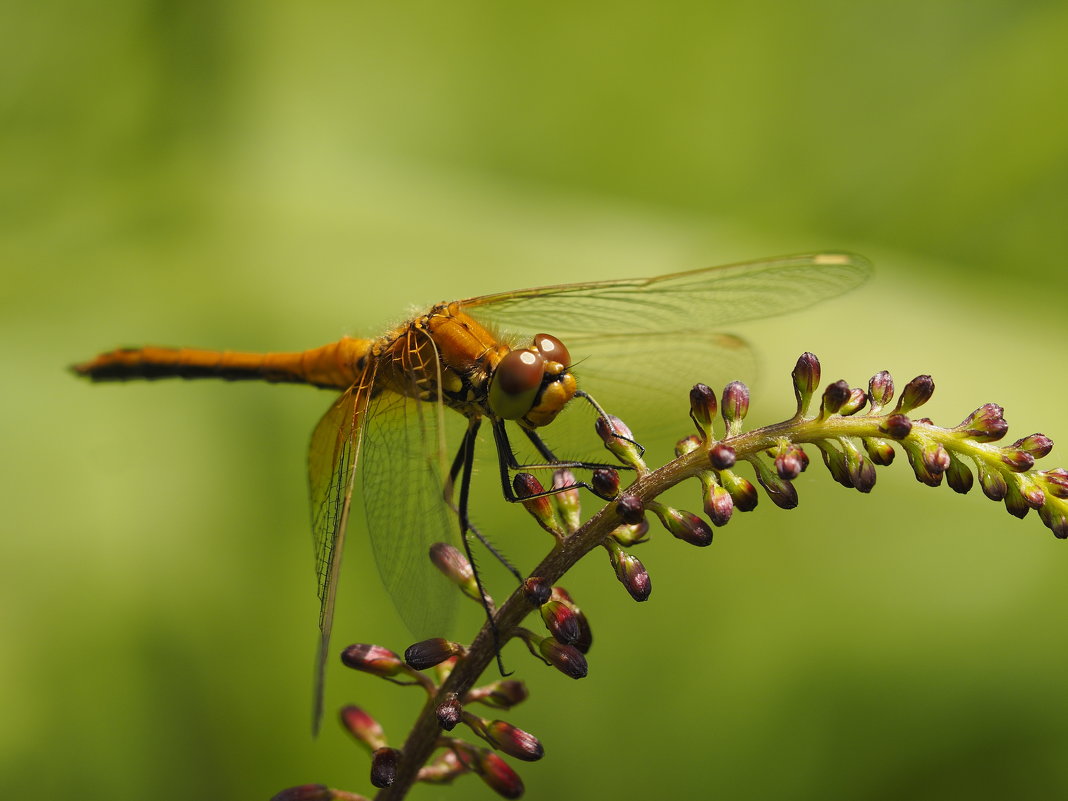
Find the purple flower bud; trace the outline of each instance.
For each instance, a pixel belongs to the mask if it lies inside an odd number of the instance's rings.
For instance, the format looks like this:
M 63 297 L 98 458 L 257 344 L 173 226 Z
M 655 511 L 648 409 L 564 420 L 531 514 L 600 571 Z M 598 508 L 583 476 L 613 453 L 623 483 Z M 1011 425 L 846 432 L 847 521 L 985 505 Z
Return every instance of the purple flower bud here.
M 595 494 L 604 499 L 614 499 L 618 494 L 620 482 L 618 471 L 612 469 L 598 468 L 593 471 L 591 482 Z
M 796 490 L 791 482 L 779 478 L 762 465 L 757 471 L 757 480 L 764 488 L 769 498 L 779 507 L 785 509 L 794 509 L 798 504 L 798 498 Z
M 748 512 L 756 508 L 759 498 L 757 491 L 753 484 L 745 478 L 729 470 L 722 470 L 719 477 L 721 484 L 731 496 L 735 508 L 741 512 Z
M 623 585 L 634 600 L 641 602 L 647 600 L 651 592 L 651 581 L 648 573 L 638 558 L 618 548 L 609 548 L 609 554 L 617 578 Z
M 587 662 L 581 651 L 576 646 L 560 643 L 549 636 L 540 640 L 538 647 L 539 651 L 546 661 L 566 675 L 574 679 L 580 679 L 586 676 L 588 669 Z
M 998 471 L 990 468 L 983 462 L 979 462 L 978 467 L 978 473 L 981 489 L 988 498 L 994 501 L 1001 501 L 1006 497 L 1008 489 L 1006 480 L 1002 474 Z
M 611 537 L 621 545 L 627 547 L 645 541 L 649 526 L 648 521 L 644 519 L 636 524 L 624 524 L 619 526 L 611 532 Z
M 876 438 L 864 438 L 862 441 L 869 458 L 873 463 L 882 466 L 888 466 L 894 461 L 895 452 L 891 444 L 887 440 Z
M 1063 499 L 1068 498 L 1068 471 L 1062 468 L 1057 468 L 1048 471 L 1040 472 L 1037 476 L 1046 483 L 1046 489 L 1049 494 L 1056 498 Z
M 1048 437 L 1040 433 L 1036 433 L 1015 441 L 1013 446 L 1029 453 L 1036 460 L 1048 455 L 1053 446 L 1053 441 Z
M 894 395 L 894 382 L 888 371 L 880 371 L 870 379 L 868 387 L 868 397 L 871 404 L 871 409 L 873 413 L 877 413 L 880 409 L 891 401 Z
M 1001 439 L 1008 432 L 1008 425 L 1003 416 L 1004 411 L 1001 406 L 988 402 L 974 411 L 952 430 L 977 442 L 993 442 Z
M 463 658 L 466 654 L 466 649 L 463 645 L 439 637 L 424 640 L 413 644 L 405 650 L 405 663 L 414 670 L 424 670 L 435 666 L 454 656 Z
M 542 758 L 544 753 L 542 745 L 535 736 L 504 721 L 494 720 L 486 725 L 484 731 L 487 740 L 498 749 L 515 758 L 526 761 L 536 761 Z
M 798 360 L 792 372 L 792 376 L 798 415 L 803 416 L 807 414 L 812 395 L 819 386 L 821 374 L 820 364 L 816 356 L 809 352 L 805 352 Z
M 474 763 L 473 756 L 464 752 L 464 758 L 459 757 L 459 749 L 443 751 L 430 762 L 418 770 L 416 781 L 421 783 L 442 784 L 449 784 L 457 777 L 471 771 Z
M 380 677 L 390 678 L 406 671 L 406 665 L 397 654 L 380 646 L 369 644 L 354 644 L 347 647 L 341 654 L 342 662 L 348 667 Z
M 742 382 L 734 381 L 727 385 L 724 390 L 722 400 L 722 414 L 726 427 L 728 437 L 733 436 L 740 432 L 742 421 L 748 413 L 750 397 L 748 388 Z
M 524 791 L 523 783 L 517 773 L 501 758 L 491 751 L 485 750 L 480 752 L 476 772 L 485 783 L 500 796 L 506 799 L 518 799 L 523 795 Z
M 800 448 L 783 439 L 777 447 L 769 450 L 768 455 L 773 458 L 777 475 L 783 480 L 791 480 L 797 477 L 803 470 L 807 460 L 803 461 L 805 453 Z
M 340 710 L 340 720 L 343 726 L 353 737 L 373 751 L 386 745 L 387 743 L 382 727 L 373 717 L 356 705 L 347 705 Z
M 827 386 L 823 393 L 820 416 L 825 417 L 832 415 L 837 414 L 841 408 L 851 398 L 851 391 L 848 383 L 843 380 L 839 380 Z
M 460 550 L 449 544 L 440 542 L 432 545 L 429 552 L 431 560 L 435 567 L 462 590 L 464 594 L 475 600 L 481 601 L 481 597 L 473 571 L 470 563 Z
M 575 602 L 571 595 L 562 587 L 554 585 L 552 599 L 569 605 L 575 613 L 581 632 L 578 640 L 572 645 L 584 654 L 588 652 L 592 644 L 592 631 L 585 615 Z
M 332 790 L 325 785 L 318 784 L 308 784 L 285 789 L 273 796 L 271 801 L 331 801 L 334 797 Z
M 968 493 L 973 485 L 973 475 L 966 465 L 958 458 L 949 452 L 950 460 L 949 465 L 945 473 L 947 484 L 956 492 L 963 494 Z
M 867 493 L 871 491 L 875 485 L 877 476 L 874 464 L 864 457 L 865 456 L 850 443 L 844 452 L 847 470 L 851 484 L 860 492 Z
M 895 412 L 901 414 L 906 414 L 928 402 L 932 396 L 935 389 L 933 379 L 928 375 L 921 375 L 911 380 L 905 387 L 899 399 Z
M 717 405 L 715 393 L 706 385 L 699 383 L 692 388 L 689 395 L 690 405 L 690 415 L 704 440 L 709 439 L 711 435 L 712 421 L 717 413 Z
M 820 449 L 822 458 L 832 477 L 836 482 L 848 488 L 853 488 L 854 486 L 845 453 L 828 444 L 820 444 Z
M 932 474 L 943 473 L 950 467 L 950 456 L 946 449 L 939 443 L 931 441 L 924 444 L 921 450 L 921 456 L 923 460 L 924 467 Z
M 894 440 L 904 440 L 911 432 L 912 426 L 912 422 L 908 417 L 903 414 L 892 414 L 885 419 L 880 427 L 880 430 Z
M 617 502 L 617 510 L 624 523 L 630 525 L 635 525 L 641 523 L 644 518 L 644 507 L 641 501 L 637 496 L 628 494 L 621 495 Z
M 539 608 L 540 614 L 550 634 L 561 643 L 572 644 L 577 641 L 581 633 L 577 617 L 572 607 L 563 602 L 550 600 Z
M 384 747 L 373 752 L 370 776 L 372 785 L 381 789 L 389 786 L 395 781 L 401 756 L 401 751 L 392 748 Z
M 554 471 L 552 485 L 553 489 L 560 490 L 553 494 L 552 499 L 568 533 L 578 529 L 581 523 L 581 498 L 576 479 L 570 469 L 561 468 Z M 561 489 L 569 486 L 572 489 Z
M 551 585 L 543 579 L 539 577 L 528 577 L 523 584 L 523 591 L 528 601 L 535 607 L 539 607 L 546 603 L 550 599 L 552 592 Z
M 491 706 L 504 709 L 508 709 L 526 700 L 529 694 L 525 684 L 521 681 L 506 679 L 495 682 L 485 688 L 482 696 L 478 699 Z
M 701 446 L 702 442 L 701 438 L 696 435 L 690 435 L 676 442 L 674 449 L 675 456 L 680 457 L 697 449 Z
M 704 495 L 704 511 L 714 526 L 719 527 L 725 525 L 731 518 L 734 506 L 733 500 L 729 492 L 724 488 L 710 481 Z
M 1008 446 L 1000 449 L 1000 457 L 1002 462 L 1006 465 L 1014 472 L 1024 472 L 1032 468 L 1034 465 L 1035 458 L 1029 451 L 1012 446 Z
M 1051 503 L 1047 503 L 1039 509 L 1039 514 L 1042 521 L 1053 533 L 1058 539 L 1064 539 L 1068 538 L 1068 518 L 1062 508 L 1056 507 Z
M 710 461 L 713 468 L 717 470 L 727 470 L 734 466 L 736 459 L 736 451 L 729 445 L 721 442 L 714 445 L 709 451 Z
M 624 464 L 637 469 L 645 469 L 645 464 L 642 458 L 642 451 L 636 443 L 630 429 L 618 418 L 610 415 L 606 418 L 601 416 L 596 420 L 595 429 L 609 451 Z
M 462 718 L 463 708 L 458 698 L 455 693 L 450 693 L 444 702 L 439 704 L 436 710 L 436 714 L 440 727 L 446 731 L 452 731 Z
M 1007 491 L 1004 499 L 1004 503 L 1007 511 L 1012 515 L 1021 519 L 1025 517 L 1032 507 L 1024 496 L 1015 480 L 1011 480 L 1007 482 Z
M 658 502 L 650 502 L 647 507 L 656 514 L 666 529 L 675 537 L 692 545 L 703 547 L 710 545 L 713 538 L 713 531 L 703 520 L 693 513 L 677 509 Z
M 839 415 L 848 416 L 855 414 L 863 409 L 867 404 L 868 399 L 865 390 L 858 388 L 851 388 L 849 397 L 843 404 L 839 410 Z
M 513 489 L 517 497 L 528 500 L 521 500 L 522 505 L 544 529 L 554 534 L 558 533 L 560 527 L 555 515 L 553 504 L 548 495 L 543 494 L 546 490 L 537 478 L 531 474 L 522 472 L 516 474 L 513 479 Z
M 902 446 L 917 480 L 929 486 L 936 487 L 940 485 L 944 474 L 943 470 L 932 471 L 928 467 L 923 448 L 915 442 L 910 440 L 902 442 Z

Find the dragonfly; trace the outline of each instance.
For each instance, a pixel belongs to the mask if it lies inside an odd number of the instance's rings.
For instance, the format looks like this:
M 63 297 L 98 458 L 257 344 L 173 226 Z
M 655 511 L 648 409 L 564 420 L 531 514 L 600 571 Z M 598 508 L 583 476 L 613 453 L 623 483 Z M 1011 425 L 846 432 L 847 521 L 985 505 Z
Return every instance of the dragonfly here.
M 289 353 L 259 353 L 159 347 L 119 348 L 72 367 L 75 373 L 95 381 L 166 378 L 244 380 L 304 384 L 341 392 L 314 429 L 307 457 L 317 588 L 320 605 L 312 729 L 317 729 L 322 716 L 324 679 L 343 551 L 358 463 L 362 471 L 361 496 L 378 571 L 403 620 L 417 637 L 443 634 L 457 593 L 426 558 L 430 543 L 459 537 L 470 552 L 469 492 L 477 434 L 484 421 L 492 431 L 504 496 L 514 502 L 509 474 L 527 467 L 603 468 L 595 462 L 559 459 L 540 435 L 576 397 L 589 402 L 599 416 L 606 415 L 589 388 L 625 401 L 636 398 L 662 409 L 658 400 L 676 397 L 681 366 L 710 363 L 748 352 L 743 340 L 720 332 L 725 325 L 792 312 L 853 289 L 867 279 L 872 267 L 862 256 L 829 251 L 698 269 L 653 277 L 571 283 L 497 293 L 437 304 L 375 338 L 346 337 L 318 348 Z M 520 466 L 510 443 L 509 425 L 531 443 L 542 464 Z M 465 423 L 456 456 L 447 462 L 448 428 Z M 458 504 L 450 495 L 459 478 Z

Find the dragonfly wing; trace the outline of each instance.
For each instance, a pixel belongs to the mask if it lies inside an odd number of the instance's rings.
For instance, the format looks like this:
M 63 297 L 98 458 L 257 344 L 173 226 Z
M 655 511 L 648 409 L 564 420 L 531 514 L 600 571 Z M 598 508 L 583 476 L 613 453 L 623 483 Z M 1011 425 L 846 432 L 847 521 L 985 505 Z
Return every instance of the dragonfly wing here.
M 444 449 L 446 440 L 459 443 L 459 437 L 445 437 L 445 427 L 462 426 L 463 418 L 435 401 L 421 401 L 393 392 L 385 392 L 374 406 L 363 448 L 362 491 L 370 538 L 380 576 L 405 624 L 418 639 L 446 635 L 459 592 L 432 564 L 428 555 L 430 546 L 436 542 L 456 543 L 458 526 L 443 500 L 444 478 L 447 472 Z
M 340 396 L 318 423 L 312 435 L 308 459 L 313 539 L 318 593 L 321 605 L 319 621 L 320 637 L 315 674 L 313 709 L 313 731 L 317 732 L 322 718 L 325 669 L 333 620 L 337 584 L 357 463 L 364 431 L 374 375 L 373 363 L 364 372 L 356 384 Z
M 728 324 L 795 311 L 860 286 L 871 274 L 871 264 L 861 256 L 844 253 L 818 253 L 706 268 L 649 278 L 579 283 L 533 288 L 471 298 L 461 302 L 464 309 L 510 333 L 533 334 L 543 331 L 560 337 L 571 348 L 569 338 L 588 334 L 715 331 Z

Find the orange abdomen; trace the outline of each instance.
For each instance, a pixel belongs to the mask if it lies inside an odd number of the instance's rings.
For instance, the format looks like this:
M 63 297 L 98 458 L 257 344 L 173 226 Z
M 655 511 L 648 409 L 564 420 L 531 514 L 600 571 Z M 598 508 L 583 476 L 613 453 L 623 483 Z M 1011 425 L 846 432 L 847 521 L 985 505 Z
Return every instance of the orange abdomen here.
M 152 380 L 171 377 L 190 379 L 215 378 L 226 380 L 261 380 L 269 382 L 305 383 L 320 387 L 346 389 L 356 382 L 371 344 L 369 340 L 346 337 L 323 347 L 300 352 L 259 354 L 241 352 L 159 347 L 125 348 L 102 354 L 91 361 L 72 366 L 73 371 L 96 381 L 143 379 Z

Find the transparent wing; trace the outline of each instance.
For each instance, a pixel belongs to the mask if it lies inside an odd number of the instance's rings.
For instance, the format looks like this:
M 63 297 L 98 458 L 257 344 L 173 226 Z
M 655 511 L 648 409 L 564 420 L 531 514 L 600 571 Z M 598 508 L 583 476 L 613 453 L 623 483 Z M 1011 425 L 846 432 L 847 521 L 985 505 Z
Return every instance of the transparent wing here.
M 339 397 L 318 423 L 312 435 L 308 458 L 312 526 L 318 593 L 321 605 L 319 618 L 320 640 L 316 663 L 313 706 L 313 731 L 317 731 L 322 718 L 325 668 L 333 619 L 338 577 L 341 561 L 355 474 L 374 376 L 373 363 L 364 372 L 357 383 Z
M 559 336 L 570 347 L 570 337 L 597 334 L 638 335 L 651 331 L 661 333 L 714 331 L 732 323 L 782 314 L 799 309 L 858 287 L 871 273 L 870 263 L 862 257 L 845 253 L 820 253 L 706 268 L 643 279 L 630 279 L 549 286 L 476 297 L 460 302 L 464 309 L 506 331 L 531 334 L 543 331 Z
M 373 407 L 363 449 L 362 494 L 371 542 L 380 576 L 405 624 L 418 639 L 445 635 L 459 594 L 428 558 L 430 544 L 440 541 L 456 544 L 459 527 L 443 501 L 444 453 L 444 418 L 441 405 L 433 401 L 421 401 L 386 391 Z M 461 426 L 463 417 L 449 410 L 447 421 Z

